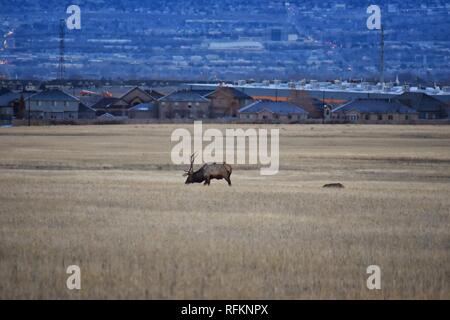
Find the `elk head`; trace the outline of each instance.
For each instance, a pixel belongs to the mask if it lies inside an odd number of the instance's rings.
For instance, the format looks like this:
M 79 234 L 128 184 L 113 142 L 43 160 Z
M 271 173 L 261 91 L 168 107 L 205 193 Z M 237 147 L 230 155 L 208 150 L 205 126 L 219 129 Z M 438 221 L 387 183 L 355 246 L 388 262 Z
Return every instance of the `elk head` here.
M 193 173 L 194 175 L 193 166 L 196 157 L 196 153 L 193 153 L 190 157 L 190 168 L 187 170 L 183 170 L 186 172 L 182 175 L 185 176 L 187 176 L 187 178 L 185 182 L 185 184 L 193 183 Z

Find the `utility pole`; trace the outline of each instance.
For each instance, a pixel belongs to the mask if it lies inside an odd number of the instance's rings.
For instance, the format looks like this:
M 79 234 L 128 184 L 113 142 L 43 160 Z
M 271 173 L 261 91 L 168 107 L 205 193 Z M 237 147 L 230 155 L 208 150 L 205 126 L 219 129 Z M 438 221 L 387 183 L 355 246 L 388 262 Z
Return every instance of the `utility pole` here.
M 384 58 L 385 51 L 384 53 L 385 47 L 385 42 L 384 31 L 384 27 L 382 24 L 381 29 L 381 44 L 380 69 L 380 80 L 381 84 L 383 84 L 385 80 L 384 77 L 384 68 L 385 60 L 384 62 L 385 56 Z
M 30 101 L 30 97 L 28 97 L 28 126 L 31 126 L 31 108 Z

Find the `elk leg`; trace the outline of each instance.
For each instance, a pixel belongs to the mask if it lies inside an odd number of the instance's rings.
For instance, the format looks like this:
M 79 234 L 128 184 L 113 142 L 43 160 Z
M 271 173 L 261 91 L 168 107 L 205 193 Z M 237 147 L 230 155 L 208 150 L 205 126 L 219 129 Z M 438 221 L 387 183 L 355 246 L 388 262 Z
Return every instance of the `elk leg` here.
M 228 178 L 225 178 L 228 183 L 229 187 L 230 186 L 232 185 L 230 177 L 226 177 Z

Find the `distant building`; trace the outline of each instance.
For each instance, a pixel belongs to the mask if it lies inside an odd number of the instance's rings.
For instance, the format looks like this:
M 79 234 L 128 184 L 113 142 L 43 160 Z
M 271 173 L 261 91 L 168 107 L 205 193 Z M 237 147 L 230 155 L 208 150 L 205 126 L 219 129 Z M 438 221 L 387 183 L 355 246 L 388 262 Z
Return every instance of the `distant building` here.
M 405 105 L 415 110 L 419 113 L 419 119 L 442 119 L 448 117 L 446 105 L 444 103 L 437 99 L 424 93 L 412 92 L 406 92 L 396 98 L 400 102 Z
M 337 122 L 364 123 L 408 123 L 419 119 L 419 113 L 415 110 L 395 100 L 387 99 L 357 99 L 336 108 L 332 110 L 331 116 L 331 120 Z
M 241 91 L 231 87 L 219 87 L 211 93 L 206 95 L 205 98 L 211 99 L 210 113 L 211 118 L 227 117 L 237 117 L 238 111 L 241 108 L 247 105 L 253 101 L 252 97 L 249 96 Z
M 258 101 L 257 101 L 239 110 L 239 119 L 246 122 L 262 122 L 285 123 L 293 123 L 307 120 L 309 115 L 307 111 L 295 105 L 288 102 L 259 101 Z
M 200 119 L 209 117 L 209 109 L 210 101 L 196 92 L 185 90 L 176 91 L 158 100 L 159 106 L 159 115 L 160 119 L 182 119 L 186 118 L 191 119 Z
M 29 96 L 26 100 L 26 109 L 30 108 L 30 118 L 38 120 L 63 121 L 70 121 L 78 119 L 79 99 L 59 89 L 55 89 L 53 90 L 48 90 Z
M 228 51 L 260 51 L 264 50 L 264 46 L 261 42 L 257 41 L 230 41 L 226 42 L 213 42 L 209 43 L 209 47 L 208 48 L 209 50 Z

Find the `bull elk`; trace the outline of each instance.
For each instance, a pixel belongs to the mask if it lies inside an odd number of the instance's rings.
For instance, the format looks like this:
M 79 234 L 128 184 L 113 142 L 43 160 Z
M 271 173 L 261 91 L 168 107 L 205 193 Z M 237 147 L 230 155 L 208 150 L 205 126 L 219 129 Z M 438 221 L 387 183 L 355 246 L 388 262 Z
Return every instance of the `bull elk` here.
M 231 166 L 225 163 L 221 164 L 214 163 L 210 164 L 205 164 L 198 170 L 194 172 L 193 167 L 194 162 L 196 155 L 192 154 L 190 158 L 190 166 L 189 170 L 185 170 L 184 176 L 188 176 L 184 184 L 200 183 L 204 182 L 204 185 L 210 185 L 211 179 L 215 179 L 219 180 L 224 179 L 227 181 L 229 186 L 232 186 L 230 177 L 232 172 Z
M 343 184 L 339 183 L 329 183 L 331 184 L 326 184 L 322 187 L 325 188 L 336 188 L 340 189 L 341 188 L 345 188 Z

